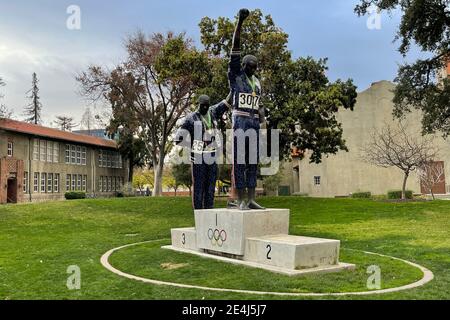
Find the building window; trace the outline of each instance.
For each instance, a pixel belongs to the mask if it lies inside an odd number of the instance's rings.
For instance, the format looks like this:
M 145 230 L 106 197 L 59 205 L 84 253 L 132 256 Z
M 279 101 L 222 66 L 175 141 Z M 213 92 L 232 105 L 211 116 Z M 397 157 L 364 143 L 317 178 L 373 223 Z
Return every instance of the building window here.
M 24 172 L 23 190 L 24 193 L 28 193 L 28 172 Z
M 53 142 L 53 161 L 54 163 L 58 163 L 59 161 L 59 143 L 57 142 Z
M 80 191 L 82 190 L 82 175 L 78 175 L 78 177 L 77 190 Z
M 65 162 L 66 164 L 70 164 L 70 145 L 68 144 L 66 145 L 65 156 Z
M 110 168 L 112 167 L 112 162 L 111 160 L 112 156 L 111 152 L 107 152 L 106 155 L 107 153 L 107 167 Z
M 49 141 L 45 142 L 47 143 L 47 162 L 52 162 L 53 160 L 53 142 Z
M 59 186 L 60 178 L 60 174 L 55 174 L 54 177 L 54 191 L 55 193 L 59 193 Z
M 82 147 L 81 150 L 81 165 L 86 165 L 86 147 Z
M 87 183 L 87 175 L 85 175 L 83 176 L 82 185 L 82 190 L 86 192 L 88 190 L 86 189 Z
M 41 173 L 41 193 L 45 193 L 46 191 L 46 173 Z
M 76 160 L 76 164 L 80 165 L 81 163 L 81 147 L 79 146 L 77 146 Z
M 47 143 L 45 140 L 40 140 L 40 161 L 45 162 L 47 158 L 46 159 Z
M 321 185 L 321 177 L 319 176 L 314 176 L 314 185 L 319 186 Z
M 72 177 L 72 189 L 70 190 L 75 191 L 76 191 L 76 187 L 77 175 L 73 174 Z
M 106 192 L 107 190 L 107 185 L 106 178 L 104 175 L 102 178 L 102 192 Z
M 76 162 L 76 146 L 72 145 L 71 146 L 71 164 L 75 164 Z
M 8 157 L 12 157 L 13 155 L 13 143 L 12 141 L 8 141 L 7 146 L 7 155 Z
M 39 159 L 39 139 L 34 139 L 33 142 L 33 160 L 38 161 Z
M 102 192 L 102 179 L 101 175 L 98 179 L 98 191 L 101 192 Z
M 36 194 L 39 190 L 39 173 L 35 172 L 34 175 L 33 186 L 33 190 Z
M 53 175 L 52 173 L 48 173 L 47 176 L 47 191 L 48 193 L 52 193 L 53 191 Z
M 109 151 L 103 150 L 99 150 L 99 157 L 98 159 L 99 163 L 99 167 L 118 168 L 122 168 L 123 164 L 123 161 L 121 156 L 119 152 Z
M 71 189 L 71 176 L 72 175 L 68 174 L 66 176 L 66 191 L 70 191 Z

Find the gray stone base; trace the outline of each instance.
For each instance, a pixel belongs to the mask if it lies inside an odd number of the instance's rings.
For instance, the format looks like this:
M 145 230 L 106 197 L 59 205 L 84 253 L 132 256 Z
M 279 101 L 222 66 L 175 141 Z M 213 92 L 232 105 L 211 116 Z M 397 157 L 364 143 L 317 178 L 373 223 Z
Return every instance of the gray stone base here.
M 216 255 L 209 254 L 199 251 L 184 249 L 172 246 L 165 246 L 161 248 L 183 253 L 186 253 L 195 255 L 201 257 L 205 258 L 212 259 L 237 265 L 241 265 L 249 267 L 262 269 L 276 273 L 291 276 L 296 276 L 310 274 L 329 273 L 355 269 L 355 265 L 346 263 L 339 263 L 336 265 L 327 266 L 323 266 L 299 270 L 293 270 L 274 266 L 270 265 L 236 259 L 229 258 Z
M 293 276 L 313 273 L 332 272 L 354 269 L 354 265 L 339 262 L 340 240 L 326 239 L 289 235 L 289 209 L 281 209 L 251 210 L 246 211 L 223 209 L 195 210 L 195 228 L 180 228 L 171 230 L 171 246 L 163 248 L 193 254 L 226 262 L 259 268 L 278 273 Z

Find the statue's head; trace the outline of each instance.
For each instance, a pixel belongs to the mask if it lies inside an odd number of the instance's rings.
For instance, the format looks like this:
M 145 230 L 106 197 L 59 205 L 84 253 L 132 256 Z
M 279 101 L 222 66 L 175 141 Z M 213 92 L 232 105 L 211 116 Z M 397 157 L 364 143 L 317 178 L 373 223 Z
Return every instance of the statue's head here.
M 258 68 L 258 60 L 255 56 L 251 55 L 247 55 L 243 58 L 242 62 L 242 66 L 244 71 L 249 77 L 253 76 L 256 72 Z
M 210 97 L 206 95 L 201 95 L 198 100 L 198 112 L 203 115 L 206 115 L 210 107 Z

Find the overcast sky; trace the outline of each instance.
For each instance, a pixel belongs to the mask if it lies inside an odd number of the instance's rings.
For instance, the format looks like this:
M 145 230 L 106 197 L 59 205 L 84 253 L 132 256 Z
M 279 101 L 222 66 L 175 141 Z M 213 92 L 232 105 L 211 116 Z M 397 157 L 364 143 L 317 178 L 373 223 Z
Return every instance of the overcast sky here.
M 358 18 L 353 10 L 358 0 L 315 0 L 305 1 L 293 0 L 285 1 L 262 0 L 254 1 L 166 0 L 162 1 L 136 0 L 131 1 L 109 0 L 90 1 L 86 0 L 13 0 L 0 0 L 0 75 L 8 85 L 0 89 L 5 96 L 2 102 L 15 111 L 15 119 L 22 119 L 23 107 L 27 104 L 26 93 L 31 85 L 31 73 L 36 72 L 40 81 L 44 123 L 49 125 L 56 115 L 73 115 L 78 122 L 88 103 L 77 94 L 77 84 L 74 78 L 75 74 L 85 69 L 90 62 L 107 66 L 119 63 L 124 56 L 123 40 L 126 35 L 140 29 L 148 33 L 169 31 L 185 32 L 200 46 L 198 22 L 205 16 L 216 18 L 220 16 L 233 17 L 241 7 L 260 8 L 264 14 L 272 14 L 276 24 L 289 34 L 289 48 L 295 57 L 311 55 L 315 58 L 328 57 L 329 75 L 331 80 L 353 78 L 360 91 L 367 89 L 371 83 L 381 80 L 394 80 L 396 73 L 397 65 L 404 62 L 403 58 L 396 50 L 400 43 L 393 43 L 400 16 L 395 12 L 391 16 L 383 14 L 381 18 L 381 29 L 368 29 L 366 17 Z M 65 24 L 70 15 L 66 9 L 71 5 L 77 5 L 81 10 L 81 30 L 69 30 Z M 419 57 L 420 53 L 415 50 L 407 57 L 408 61 Z

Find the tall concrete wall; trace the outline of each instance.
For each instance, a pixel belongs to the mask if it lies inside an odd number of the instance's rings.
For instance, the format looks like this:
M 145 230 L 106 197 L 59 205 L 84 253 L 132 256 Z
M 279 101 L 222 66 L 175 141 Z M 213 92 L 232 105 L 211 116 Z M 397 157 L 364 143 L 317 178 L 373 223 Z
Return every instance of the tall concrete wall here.
M 323 197 L 346 196 L 357 191 L 369 191 L 373 194 L 385 194 L 388 190 L 401 189 L 403 174 L 398 168 L 381 168 L 365 162 L 361 159 L 362 154 L 361 149 L 371 141 L 371 136 L 374 130 L 379 130 L 386 124 L 395 124 L 392 117 L 393 105 L 393 94 L 394 84 L 388 81 L 379 81 L 366 90 L 358 94 L 357 101 L 354 111 L 344 110 L 339 112 L 337 117 L 343 126 L 343 135 L 350 152 L 341 151 L 336 155 L 325 156 L 321 164 L 310 164 L 307 158 L 301 161 L 297 161 L 299 168 L 299 188 L 297 192 L 304 193 L 314 197 Z M 450 185 L 450 144 L 437 135 L 435 141 L 441 151 L 439 160 L 444 162 L 447 180 L 446 185 Z M 407 117 L 408 131 L 415 134 L 420 135 L 421 129 L 421 114 L 415 111 Z M 416 174 L 411 174 L 406 187 L 416 193 L 420 193 L 420 184 Z M 314 176 L 320 176 L 321 185 L 314 185 Z

